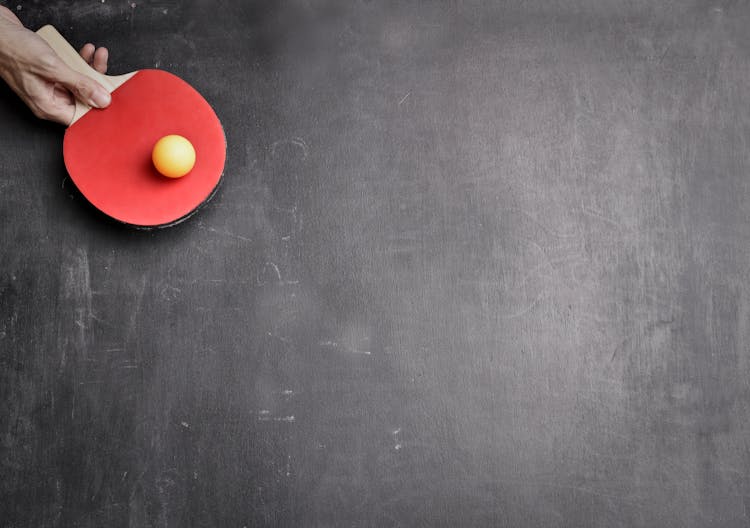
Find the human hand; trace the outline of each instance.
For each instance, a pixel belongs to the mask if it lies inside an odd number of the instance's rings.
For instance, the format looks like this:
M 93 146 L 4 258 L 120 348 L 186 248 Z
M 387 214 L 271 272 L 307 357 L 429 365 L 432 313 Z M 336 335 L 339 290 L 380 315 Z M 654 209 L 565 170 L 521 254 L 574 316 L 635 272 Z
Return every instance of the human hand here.
M 30 30 L 26 29 L 12 11 L 0 5 L 0 76 L 27 105 L 37 117 L 68 125 L 73 120 L 76 99 L 94 108 L 102 108 L 109 105 L 111 98 L 107 90 L 94 80 L 69 68 L 43 39 Z M 105 73 L 107 69 L 108 51 L 104 46 L 97 48 L 89 42 L 80 50 L 80 54 L 87 63 L 100 73 Z

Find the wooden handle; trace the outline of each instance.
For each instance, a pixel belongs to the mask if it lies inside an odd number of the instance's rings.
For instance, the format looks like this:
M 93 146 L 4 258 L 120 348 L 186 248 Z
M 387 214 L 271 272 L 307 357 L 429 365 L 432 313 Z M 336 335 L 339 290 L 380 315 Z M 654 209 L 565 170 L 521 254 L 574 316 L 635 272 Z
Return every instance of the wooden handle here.
M 118 87 L 112 83 L 110 78 L 98 72 L 88 65 L 79 54 L 52 25 L 45 25 L 36 32 L 39 36 L 47 42 L 61 59 L 72 69 L 96 81 L 106 88 L 110 93 Z
M 59 57 L 72 69 L 96 81 L 100 84 L 110 93 L 111 93 L 133 76 L 136 72 L 126 74 L 117 76 L 108 76 L 100 73 L 87 64 L 79 54 L 52 25 L 45 25 L 36 32 L 42 39 L 46 41 Z M 92 108 L 81 101 L 76 100 L 76 109 L 72 120 L 71 125 Z

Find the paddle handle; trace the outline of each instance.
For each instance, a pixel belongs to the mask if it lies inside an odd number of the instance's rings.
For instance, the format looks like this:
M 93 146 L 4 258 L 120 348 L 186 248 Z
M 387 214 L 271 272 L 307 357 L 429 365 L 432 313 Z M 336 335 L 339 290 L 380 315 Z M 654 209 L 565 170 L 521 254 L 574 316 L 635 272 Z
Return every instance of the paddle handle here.
M 126 74 L 117 76 L 108 76 L 100 73 L 91 67 L 52 25 L 45 25 L 36 32 L 42 39 L 46 41 L 59 57 L 72 69 L 100 83 L 110 94 L 132 77 L 136 72 Z M 70 124 L 71 125 L 79 119 L 92 108 L 88 105 L 76 99 L 76 107 L 73 119 Z
M 106 88 L 111 94 L 119 85 L 114 84 L 110 78 L 94 70 L 65 39 L 52 25 L 45 25 L 36 32 L 42 39 L 46 41 L 61 59 L 72 69 L 96 81 Z

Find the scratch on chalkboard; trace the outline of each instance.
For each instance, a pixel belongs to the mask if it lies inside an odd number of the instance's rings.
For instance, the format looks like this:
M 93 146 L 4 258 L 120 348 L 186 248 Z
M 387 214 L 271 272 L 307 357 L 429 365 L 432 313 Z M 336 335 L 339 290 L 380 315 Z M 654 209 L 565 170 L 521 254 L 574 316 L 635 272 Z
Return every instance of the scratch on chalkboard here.
M 541 303 L 542 300 L 545 296 L 546 292 L 542 291 L 531 304 L 530 304 L 518 311 L 507 315 L 501 316 L 502 319 L 512 319 L 522 317 L 530 312 Z
M 141 309 L 146 287 L 146 276 L 142 275 L 138 284 L 135 290 L 136 293 L 133 307 L 131 311 L 127 326 L 125 338 L 127 344 L 137 333 L 137 320 Z
M 552 487 L 562 489 L 577 491 L 581 493 L 598 496 L 612 500 L 628 503 L 637 504 L 642 503 L 643 499 L 638 496 L 627 496 L 617 493 L 611 493 L 591 487 L 564 484 L 552 482 L 540 482 L 534 482 L 535 485 Z
M 271 262 L 266 262 L 263 267 L 263 271 L 265 271 L 266 267 L 266 266 L 270 266 L 274 271 L 280 283 L 282 281 L 282 277 L 280 271 L 278 267 L 275 263 Z
M 338 350 L 349 353 L 354 354 L 371 355 L 371 351 L 367 350 L 362 350 L 357 348 L 353 348 L 345 346 L 335 341 L 329 340 L 325 340 L 318 343 L 320 347 L 334 350 Z
M 280 146 L 287 145 L 291 145 L 298 148 L 302 154 L 302 158 L 303 160 L 307 158 L 309 154 L 309 147 L 303 138 L 299 137 L 293 137 L 289 139 L 280 140 L 276 141 L 271 144 L 271 153 L 272 157 L 276 157 L 277 151 Z
M 583 214 L 590 217 L 598 219 L 607 224 L 610 225 L 619 230 L 623 229 L 622 225 L 613 219 L 606 216 L 600 213 L 593 211 L 589 209 L 581 201 L 580 209 Z
M 88 255 L 85 249 L 79 248 L 74 252 L 69 252 L 64 256 L 62 264 L 62 272 L 63 278 L 60 296 L 64 301 L 66 311 L 72 314 L 72 320 L 65 318 L 60 319 L 60 325 L 73 324 L 76 330 L 72 332 L 65 328 L 60 328 L 60 335 L 62 340 L 60 344 L 61 356 L 59 369 L 64 369 L 67 361 L 67 355 L 68 349 L 82 351 L 84 360 L 86 358 L 89 328 L 94 319 L 92 307 L 92 296 Z M 70 338 L 64 337 L 72 334 L 74 342 L 70 342 Z
M 270 410 L 264 409 L 259 412 L 258 421 L 269 422 L 285 422 L 290 423 L 295 421 L 295 416 L 291 415 L 285 416 L 272 416 Z
M 277 335 L 271 332 L 266 332 L 267 335 L 273 339 L 275 339 L 286 345 L 292 345 L 293 343 L 291 339 L 289 337 Z
M 169 302 L 176 300 L 183 291 L 179 288 L 168 284 L 163 287 L 160 293 L 161 298 L 166 301 Z
M 228 237 L 233 238 L 247 242 L 252 242 L 252 239 L 237 234 L 230 231 L 225 230 L 221 230 L 203 225 L 201 222 L 198 222 L 198 228 L 208 231 L 212 233 L 223 235 Z
M 403 446 L 400 440 L 399 441 L 399 436 L 403 428 L 399 427 L 390 432 L 394 438 L 394 449 L 397 450 L 401 450 Z
M 289 416 L 275 417 L 267 416 L 263 416 L 259 417 L 259 421 L 263 421 L 286 422 L 294 422 L 295 420 L 295 416 L 291 415 Z
M 519 208 L 511 207 L 499 208 L 499 214 L 510 213 L 514 213 L 519 214 L 529 220 L 549 235 L 554 237 L 563 239 L 568 238 L 576 238 L 581 235 L 578 231 L 567 233 L 558 231 L 546 225 L 538 219 L 535 215 L 528 211 Z

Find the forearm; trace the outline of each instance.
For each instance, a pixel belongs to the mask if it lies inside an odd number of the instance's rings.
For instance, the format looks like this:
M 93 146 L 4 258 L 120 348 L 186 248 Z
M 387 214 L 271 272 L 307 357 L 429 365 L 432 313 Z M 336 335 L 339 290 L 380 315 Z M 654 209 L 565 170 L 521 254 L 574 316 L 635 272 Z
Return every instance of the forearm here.
M 13 37 L 17 35 L 18 30 L 23 28 L 15 15 L 6 7 L 0 6 L 0 76 L 4 77 L 13 68 L 18 66 L 16 56 L 12 53 L 13 45 Z

